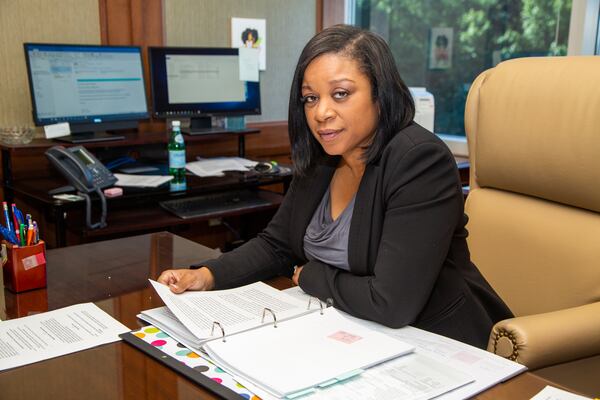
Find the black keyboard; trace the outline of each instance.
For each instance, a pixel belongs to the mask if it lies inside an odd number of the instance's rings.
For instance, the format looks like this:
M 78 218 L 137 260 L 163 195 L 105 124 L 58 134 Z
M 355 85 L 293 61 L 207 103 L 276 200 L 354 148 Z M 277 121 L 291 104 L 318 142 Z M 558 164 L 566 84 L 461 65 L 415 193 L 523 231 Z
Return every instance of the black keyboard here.
M 212 215 L 234 211 L 250 209 L 272 204 L 267 200 L 259 197 L 259 193 L 255 191 L 245 190 L 239 190 L 208 194 L 194 197 L 190 197 L 163 201 L 159 203 L 161 207 L 183 219 L 193 218 Z

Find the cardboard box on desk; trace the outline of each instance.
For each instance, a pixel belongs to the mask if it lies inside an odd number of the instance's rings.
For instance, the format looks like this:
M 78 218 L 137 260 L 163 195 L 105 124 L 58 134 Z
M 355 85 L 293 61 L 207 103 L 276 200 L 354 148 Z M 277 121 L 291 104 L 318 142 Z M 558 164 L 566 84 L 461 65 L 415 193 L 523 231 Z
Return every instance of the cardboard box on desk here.
M 17 293 L 29 290 L 46 287 L 46 258 L 45 245 L 44 241 L 39 241 L 37 244 L 28 246 L 16 246 L 6 242 L 7 260 L 3 267 L 3 276 L 5 288 Z

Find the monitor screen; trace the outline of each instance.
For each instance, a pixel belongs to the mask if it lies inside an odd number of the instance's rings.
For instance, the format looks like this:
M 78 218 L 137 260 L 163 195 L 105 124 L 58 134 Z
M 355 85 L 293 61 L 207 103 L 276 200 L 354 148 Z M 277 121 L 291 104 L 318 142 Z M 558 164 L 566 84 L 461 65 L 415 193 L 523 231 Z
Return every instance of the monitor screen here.
M 65 122 L 70 122 L 71 131 L 114 129 L 136 127 L 139 120 L 148 118 L 144 78 L 140 48 L 127 46 L 108 46 L 24 43 L 32 101 L 34 122 L 37 126 Z M 118 124 L 129 120 L 130 124 Z
M 228 116 L 260 114 L 261 109 L 259 83 L 240 80 L 239 60 L 238 49 L 226 48 L 159 47 L 149 48 L 149 56 L 151 71 L 154 114 L 159 117 L 184 116 L 188 117 L 205 116 Z

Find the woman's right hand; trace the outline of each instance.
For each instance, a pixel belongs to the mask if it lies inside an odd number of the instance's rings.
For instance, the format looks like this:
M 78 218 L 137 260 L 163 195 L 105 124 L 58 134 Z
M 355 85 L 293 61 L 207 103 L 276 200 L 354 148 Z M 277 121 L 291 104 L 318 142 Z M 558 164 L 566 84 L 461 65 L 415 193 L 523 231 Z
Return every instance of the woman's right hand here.
M 212 290 L 214 286 L 214 277 L 211 271 L 205 267 L 197 269 L 175 269 L 163 271 L 157 280 L 158 282 L 168 286 L 173 293 L 181 293 L 187 290 Z

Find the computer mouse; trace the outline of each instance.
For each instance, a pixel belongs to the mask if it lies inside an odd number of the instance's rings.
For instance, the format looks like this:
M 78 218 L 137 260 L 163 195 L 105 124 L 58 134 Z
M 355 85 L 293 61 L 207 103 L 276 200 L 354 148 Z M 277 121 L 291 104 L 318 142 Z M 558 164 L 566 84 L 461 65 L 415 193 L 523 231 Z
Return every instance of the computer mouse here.
M 279 168 L 276 162 L 274 161 L 270 161 L 272 162 L 259 162 L 254 166 L 254 170 L 259 173 L 262 174 L 275 174 L 279 172 Z

